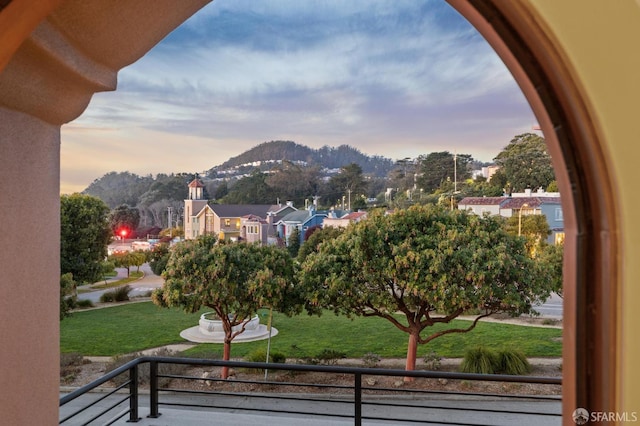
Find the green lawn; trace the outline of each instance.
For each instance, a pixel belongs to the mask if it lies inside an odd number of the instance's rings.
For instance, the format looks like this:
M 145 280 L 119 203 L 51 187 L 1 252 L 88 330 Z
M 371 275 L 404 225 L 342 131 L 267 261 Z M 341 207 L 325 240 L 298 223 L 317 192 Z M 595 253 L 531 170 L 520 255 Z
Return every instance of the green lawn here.
M 61 352 L 77 352 L 87 355 L 97 355 L 112 356 L 184 341 L 179 334 L 183 329 L 197 325 L 200 313 L 188 315 L 178 309 L 162 309 L 148 302 L 75 313 L 61 322 Z M 280 352 L 288 357 L 312 357 L 327 349 L 343 352 L 350 358 L 359 358 L 368 353 L 375 353 L 383 357 L 406 357 L 407 335 L 383 319 L 375 318 L 356 318 L 352 320 L 327 312 L 321 317 L 310 317 L 305 314 L 291 318 L 275 313 L 273 323 L 280 333 L 272 339 L 272 351 Z M 466 348 L 482 346 L 498 349 L 504 348 L 521 350 L 527 357 L 561 357 L 561 330 L 549 328 L 518 326 L 508 324 L 481 322 L 474 330 L 468 333 L 443 336 L 419 348 L 419 356 L 432 351 L 443 357 L 463 357 Z M 232 357 L 241 357 L 259 348 L 266 348 L 267 341 L 232 344 Z M 186 352 L 187 355 L 222 354 L 222 344 L 202 344 Z M 469 322 L 458 319 L 449 325 L 461 327 L 468 326 Z M 267 311 L 261 311 L 262 323 L 267 321 Z

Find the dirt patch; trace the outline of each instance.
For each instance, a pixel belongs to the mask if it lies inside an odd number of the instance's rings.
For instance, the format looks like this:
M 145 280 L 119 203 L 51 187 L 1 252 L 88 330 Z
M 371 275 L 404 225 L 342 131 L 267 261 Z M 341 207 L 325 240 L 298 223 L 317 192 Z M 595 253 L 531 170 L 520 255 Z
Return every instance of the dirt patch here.
M 347 388 L 353 386 L 353 376 L 340 374 L 328 374 L 312 372 L 269 371 L 268 376 L 268 383 L 264 383 L 264 371 L 231 370 L 231 377 L 227 380 L 220 380 L 221 369 L 217 367 L 185 367 L 183 374 L 200 380 L 189 380 L 171 379 L 164 388 L 236 392 L 259 392 L 352 394 L 352 390 Z M 410 382 L 405 382 L 402 377 L 372 376 L 363 376 L 363 386 L 368 394 L 392 394 L 396 391 L 419 390 L 427 390 L 449 392 L 472 392 L 496 394 L 541 395 L 560 395 L 562 386 L 518 383 L 489 382 L 443 379 L 416 379 Z M 107 362 L 86 362 L 61 373 L 61 386 L 72 387 L 80 387 L 104 375 L 107 371 Z M 561 368 L 558 359 L 536 359 L 532 364 L 531 376 L 550 377 L 561 377 Z M 437 371 L 458 372 L 460 359 L 443 359 Z M 384 359 L 379 364 L 379 368 L 404 369 L 404 364 L 402 359 Z M 344 366 L 363 367 L 362 360 L 343 360 L 338 364 Z M 424 365 L 418 365 L 417 369 L 423 369 Z M 147 383 L 143 380 L 142 387 L 146 387 Z

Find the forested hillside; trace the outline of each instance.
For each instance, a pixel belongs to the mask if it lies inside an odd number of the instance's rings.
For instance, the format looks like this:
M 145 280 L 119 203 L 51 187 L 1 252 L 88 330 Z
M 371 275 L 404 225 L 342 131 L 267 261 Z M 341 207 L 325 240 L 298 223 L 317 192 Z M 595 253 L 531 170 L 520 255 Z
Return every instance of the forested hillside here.
M 239 155 L 230 159 L 221 165 L 214 167 L 209 171 L 208 175 L 214 177 L 220 173 L 235 169 L 242 173 L 247 173 L 258 167 L 261 171 L 271 170 L 277 162 L 286 161 L 309 166 L 317 166 L 327 169 L 336 169 L 354 163 L 360 166 L 364 174 L 380 177 L 385 177 L 394 165 L 393 160 L 380 156 L 369 156 L 348 145 L 342 145 L 337 148 L 326 146 L 316 150 L 292 141 L 271 141 L 262 143 Z
M 473 178 L 473 172 L 485 165 L 474 160 L 470 154 L 444 152 L 435 152 L 395 161 L 381 157 L 370 157 L 351 147 L 345 145 L 335 148 L 326 146 L 317 150 L 289 141 L 266 142 L 207 171 L 205 176 L 199 176 L 205 187 L 204 197 L 212 202 L 228 204 L 272 204 L 291 200 L 296 207 L 303 207 L 314 201 L 321 208 L 359 209 L 373 206 L 404 207 L 417 203 L 451 203 L 466 196 L 494 196 L 531 189 L 555 187 L 553 170 L 544 139 L 536 134 L 516 135 L 495 159 L 500 168 L 488 182 L 484 177 Z M 165 174 L 140 176 L 127 172 L 110 172 L 93 182 L 83 193 L 99 197 L 112 209 L 124 204 L 139 209 L 141 228 L 168 227 L 169 207 L 173 221 L 182 218 L 188 183 L 197 176 L 192 173 Z
M 363 174 L 372 179 L 384 179 L 394 166 L 392 159 L 377 156 L 370 157 L 347 145 L 335 148 L 327 146 L 317 150 L 289 141 L 273 141 L 263 143 L 209 170 L 206 176 L 199 176 L 205 184 L 205 198 L 232 203 L 276 203 L 277 199 L 290 200 L 304 204 L 305 200 L 320 193 L 320 184 L 339 168 L 356 163 Z M 168 227 L 168 208 L 179 214 L 183 208 L 188 183 L 197 176 L 191 173 L 164 174 L 141 176 L 128 172 L 117 172 L 113 171 L 95 180 L 82 192 L 102 199 L 112 209 L 124 204 L 139 209 L 141 227 Z M 267 181 L 265 172 L 273 174 Z M 264 186 L 257 185 L 256 181 L 262 181 Z M 261 197 L 251 195 L 258 191 Z

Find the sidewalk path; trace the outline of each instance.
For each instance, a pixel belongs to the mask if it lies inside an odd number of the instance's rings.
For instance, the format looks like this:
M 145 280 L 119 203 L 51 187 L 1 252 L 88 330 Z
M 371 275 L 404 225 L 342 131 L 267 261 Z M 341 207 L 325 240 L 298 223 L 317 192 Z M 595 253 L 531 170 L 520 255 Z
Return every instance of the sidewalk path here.
M 144 274 L 141 278 L 128 284 L 131 289 L 129 295 L 131 298 L 143 296 L 154 289 L 162 286 L 164 281 L 161 277 L 154 274 L 149 265 L 146 263 L 140 267 L 140 271 Z M 108 291 L 113 291 L 114 288 L 92 290 L 88 292 L 78 293 L 78 300 L 89 300 L 95 304 L 99 303 L 101 295 Z M 106 282 L 110 283 L 127 278 L 127 273 L 126 268 L 116 268 L 117 276 L 108 278 Z M 77 288 L 80 290 L 91 290 L 93 285 L 97 285 L 104 284 L 104 282 L 99 282 L 92 285 L 84 285 Z M 137 270 L 134 266 L 132 270 Z

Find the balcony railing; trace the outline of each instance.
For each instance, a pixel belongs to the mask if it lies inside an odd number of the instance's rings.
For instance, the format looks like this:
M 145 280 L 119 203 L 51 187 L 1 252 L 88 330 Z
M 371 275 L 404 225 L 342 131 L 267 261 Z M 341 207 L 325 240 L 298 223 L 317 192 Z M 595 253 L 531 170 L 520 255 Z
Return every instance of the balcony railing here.
M 540 424 L 542 418 L 548 423 L 561 423 L 560 397 L 552 395 L 509 395 L 490 393 L 467 393 L 397 388 L 366 387 L 373 377 L 390 376 L 399 378 L 457 380 L 468 382 L 495 382 L 561 386 L 560 377 L 544 377 L 474 374 L 433 371 L 410 371 L 391 369 L 289 364 L 273 364 L 167 357 L 140 357 L 123 365 L 91 383 L 60 398 L 60 424 L 112 424 L 126 417 L 128 422 L 139 422 L 140 418 L 140 397 L 139 374 L 141 365 L 149 364 L 148 418 L 157 418 L 160 414 L 160 406 L 202 410 L 259 412 L 269 416 L 280 414 L 315 417 L 352 419 L 354 425 L 361 426 L 363 420 L 399 423 L 488 425 L 486 417 L 490 412 L 493 417 L 504 415 L 506 419 L 531 417 L 520 424 Z M 312 384 L 299 382 L 226 380 L 182 375 L 159 374 L 159 366 L 164 364 L 221 367 L 226 366 L 237 369 L 257 369 L 273 371 L 287 371 L 293 374 L 308 373 L 338 374 L 351 378 L 349 385 Z M 160 378 L 198 383 L 225 383 L 230 385 L 228 390 L 200 390 L 159 388 Z M 90 402 L 78 404 L 79 398 L 121 376 L 126 376 L 123 384 L 107 389 L 102 389 Z M 476 422 L 463 422 L 455 419 L 455 412 L 475 412 L 463 418 L 476 418 Z M 280 404 L 238 404 L 234 398 L 242 397 L 244 401 L 278 401 Z M 252 392 L 234 392 L 232 386 L 239 383 L 252 385 Z M 315 410 L 292 408 L 298 403 L 305 407 L 319 407 Z M 189 395 L 191 398 L 169 398 L 169 395 Z M 282 393 L 276 389 L 286 386 L 289 393 Z M 439 413 L 438 419 L 430 420 L 435 412 Z M 299 392 L 290 392 L 291 388 L 298 388 Z M 504 401 L 515 402 L 515 406 Z

